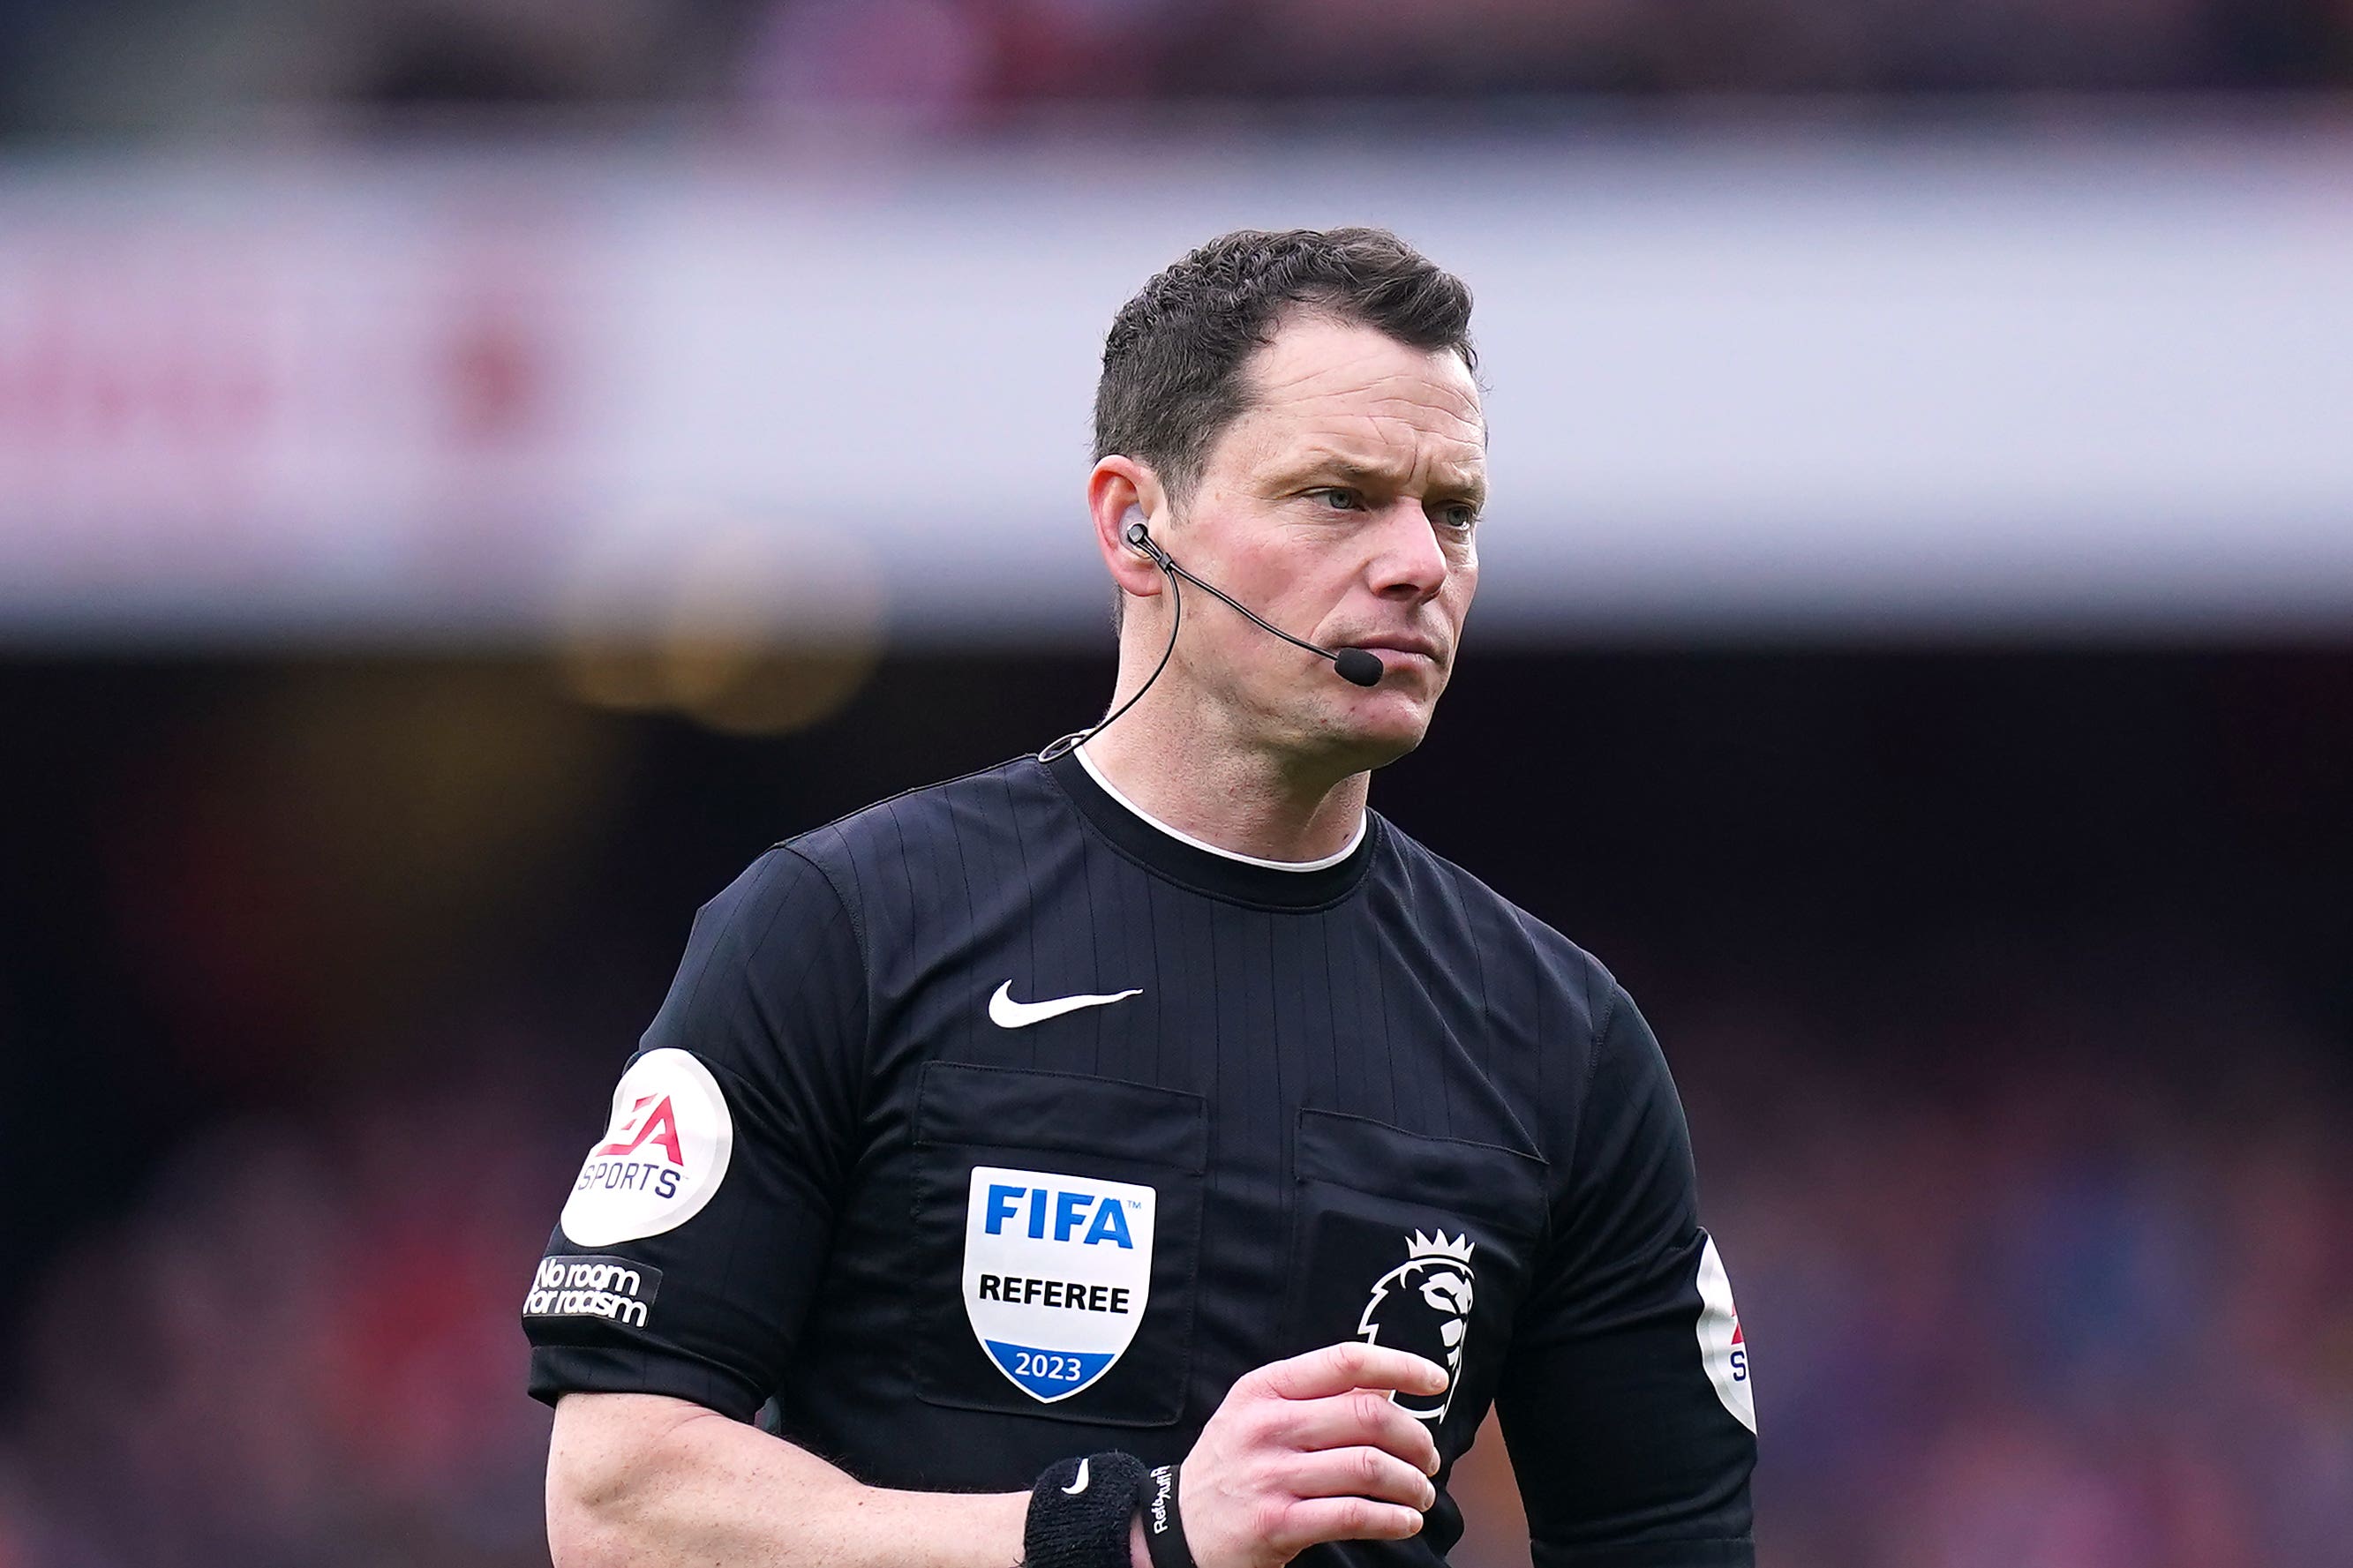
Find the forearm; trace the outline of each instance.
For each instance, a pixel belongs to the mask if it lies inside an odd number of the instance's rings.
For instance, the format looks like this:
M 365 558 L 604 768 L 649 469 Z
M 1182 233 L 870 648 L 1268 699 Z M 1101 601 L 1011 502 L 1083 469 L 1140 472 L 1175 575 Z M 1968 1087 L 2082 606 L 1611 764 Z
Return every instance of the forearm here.
M 573 1394 L 558 1405 L 551 1449 L 547 1501 L 550 1543 L 556 1568 L 609 1568 L 657 1563 L 691 1563 L 726 1568 L 1010 1568 L 1021 1560 L 1026 1493 L 972 1495 L 896 1491 L 867 1487 L 822 1459 L 756 1429 L 687 1403 L 653 1395 Z

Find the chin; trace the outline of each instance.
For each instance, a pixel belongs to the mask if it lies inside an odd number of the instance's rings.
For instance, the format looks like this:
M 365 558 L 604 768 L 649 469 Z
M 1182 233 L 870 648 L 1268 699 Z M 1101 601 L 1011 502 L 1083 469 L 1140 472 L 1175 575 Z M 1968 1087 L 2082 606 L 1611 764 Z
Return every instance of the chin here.
M 1354 765 L 1351 771 L 1379 767 L 1404 756 L 1418 747 L 1428 732 L 1431 716 L 1430 710 L 1419 702 L 1393 699 L 1375 700 L 1372 712 L 1350 712 L 1335 727 L 1338 750 L 1345 751 Z

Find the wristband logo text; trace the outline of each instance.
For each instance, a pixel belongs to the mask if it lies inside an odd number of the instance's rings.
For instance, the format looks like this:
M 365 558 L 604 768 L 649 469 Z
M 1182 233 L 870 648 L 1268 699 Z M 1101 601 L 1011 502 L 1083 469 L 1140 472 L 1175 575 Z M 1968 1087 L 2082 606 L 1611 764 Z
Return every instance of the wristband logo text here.
M 971 1172 L 961 1288 L 967 1318 L 986 1355 L 1010 1382 L 1039 1403 L 1056 1403 L 1082 1392 L 1106 1373 L 1133 1342 L 1148 1300 L 1157 1192 L 1150 1186 L 1058 1173 L 978 1166 Z
M 1149 1535 L 1155 1538 L 1167 1534 L 1173 1523 L 1182 1523 L 1175 1516 L 1171 1506 L 1176 1489 L 1176 1466 L 1160 1466 L 1147 1472 L 1153 1490 L 1144 1507 Z

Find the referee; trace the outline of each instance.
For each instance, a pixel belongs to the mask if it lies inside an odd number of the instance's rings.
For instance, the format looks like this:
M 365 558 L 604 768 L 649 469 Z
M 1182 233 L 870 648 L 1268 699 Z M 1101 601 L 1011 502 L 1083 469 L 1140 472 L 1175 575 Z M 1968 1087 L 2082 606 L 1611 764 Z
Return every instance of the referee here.
M 1476 582 L 1486 439 L 1463 285 L 1383 231 L 1229 234 L 1157 274 L 1116 316 L 1104 349 L 1087 502 L 1122 610 L 1116 698 L 1103 724 L 997 768 L 895 797 L 773 848 L 698 915 L 676 983 L 626 1069 L 526 1297 L 533 1394 L 554 1404 L 548 1527 L 558 1568 L 649 1563 L 1198 1568 L 1441 1563 L 1461 1531 L 1446 1480 L 1492 1405 L 1500 1415 L 1541 1568 L 1748 1564 L 1754 1419 L 1746 1356 L 1722 1263 L 1699 1221 L 1684 1119 L 1657 1043 L 1627 994 L 1593 958 L 1366 808 L 1368 773 L 1419 743 L 1453 666 Z

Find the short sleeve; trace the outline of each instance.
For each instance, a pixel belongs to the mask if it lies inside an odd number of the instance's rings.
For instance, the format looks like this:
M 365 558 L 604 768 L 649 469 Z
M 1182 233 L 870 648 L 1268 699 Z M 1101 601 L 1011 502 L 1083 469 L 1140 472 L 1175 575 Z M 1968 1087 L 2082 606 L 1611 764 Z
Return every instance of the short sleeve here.
M 1614 984 L 1605 1004 L 1564 1188 L 1555 1194 L 1555 1235 L 1515 1333 L 1496 1406 L 1529 1517 L 1535 1568 L 1745 1568 L 1753 1563 L 1749 1479 L 1757 1453 L 1745 1348 L 1719 1257 L 1698 1220 L 1694 1172 L 1684 1114 L 1657 1041 L 1630 997 Z
M 861 1110 L 866 1026 L 864 973 L 858 936 L 845 905 L 824 873 L 791 848 L 779 846 L 699 912 L 676 981 L 618 1084 L 607 1126 L 590 1146 L 526 1296 L 522 1322 L 532 1344 L 530 1393 L 550 1403 L 569 1391 L 668 1394 L 748 1421 L 779 1380 L 820 1277 Z

